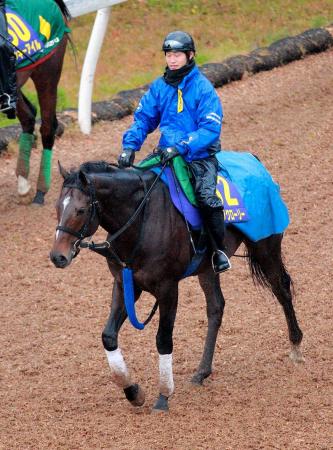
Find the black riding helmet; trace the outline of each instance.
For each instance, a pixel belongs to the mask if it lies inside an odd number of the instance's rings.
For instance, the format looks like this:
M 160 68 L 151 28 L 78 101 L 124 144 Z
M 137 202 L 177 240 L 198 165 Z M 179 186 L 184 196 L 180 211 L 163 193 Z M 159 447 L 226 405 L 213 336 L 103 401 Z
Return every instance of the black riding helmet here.
M 188 33 L 181 31 L 175 31 L 170 33 L 165 37 L 162 48 L 162 51 L 166 52 L 171 51 L 175 51 L 186 52 L 193 51 L 195 54 L 195 46 L 193 38 Z

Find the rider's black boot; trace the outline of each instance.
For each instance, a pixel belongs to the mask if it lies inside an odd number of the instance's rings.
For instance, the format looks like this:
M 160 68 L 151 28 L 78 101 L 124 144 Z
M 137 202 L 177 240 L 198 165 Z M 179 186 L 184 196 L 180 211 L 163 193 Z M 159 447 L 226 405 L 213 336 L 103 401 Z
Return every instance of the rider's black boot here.
M 0 111 L 7 115 L 10 120 L 16 117 L 17 90 L 16 75 L 16 59 L 13 50 L 7 40 L 7 26 L 5 18 L 3 1 L 0 0 L 0 30 L 1 34 L 0 39 Z
M 224 240 L 224 217 L 223 208 L 210 208 L 204 210 L 204 218 L 205 224 L 211 237 L 213 242 L 214 252 L 212 256 L 212 263 L 213 269 L 215 273 L 221 273 L 226 271 L 231 268 L 231 264 L 229 259 L 225 251 Z
M 15 56 L 11 55 L 9 58 L 8 64 L 7 81 L 6 85 L 7 103 L 5 110 L 3 111 L 7 116 L 8 119 L 16 119 L 17 90 L 16 73 L 16 66 L 15 68 L 16 61 Z

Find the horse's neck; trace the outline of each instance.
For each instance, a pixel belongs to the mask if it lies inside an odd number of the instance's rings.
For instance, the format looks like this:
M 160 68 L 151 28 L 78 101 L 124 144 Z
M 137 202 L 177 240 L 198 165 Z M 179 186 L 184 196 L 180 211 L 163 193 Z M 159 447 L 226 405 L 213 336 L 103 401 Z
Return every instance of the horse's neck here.
M 140 178 L 135 171 L 123 170 L 114 172 L 111 176 L 105 175 L 97 176 L 96 181 L 97 189 L 96 194 L 101 206 L 101 225 L 108 233 L 113 233 L 126 223 L 128 219 L 132 216 L 144 196 L 145 188 L 145 183 L 148 188 L 152 176 Z
M 169 254 L 170 250 L 174 252 L 173 245 L 171 245 L 170 236 L 174 236 L 180 244 L 186 242 L 186 228 L 181 217 L 173 206 L 171 202 L 167 187 L 159 180 L 149 195 L 144 207 L 136 218 L 112 243 L 119 258 L 127 263 L 133 261 L 134 255 L 140 263 L 145 263 L 141 255 L 150 254 L 152 258 L 159 254 Z M 144 184 L 137 174 L 131 174 L 130 170 L 125 176 L 112 176 L 109 181 L 104 179 L 97 192 L 97 197 L 101 205 L 100 224 L 109 234 L 109 238 L 120 230 L 130 220 L 142 201 L 145 193 L 152 185 L 156 176 L 152 174 L 143 174 Z M 186 253 L 186 258 L 190 257 Z

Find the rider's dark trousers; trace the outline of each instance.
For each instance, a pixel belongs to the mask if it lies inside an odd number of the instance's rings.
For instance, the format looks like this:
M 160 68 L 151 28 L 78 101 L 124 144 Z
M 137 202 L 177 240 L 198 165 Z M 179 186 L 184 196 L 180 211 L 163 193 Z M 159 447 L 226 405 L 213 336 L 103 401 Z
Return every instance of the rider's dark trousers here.
M 7 24 L 5 16 L 4 5 L 4 1 L 0 0 L 0 95 L 8 94 L 10 98 L 10 104 L 15 108 L 17 97 L 16 74 L 16 67 L 15 69 L 16 60 L 12 46 L 5 40 L 8 39 L 7 28 Z M 3 35 L 6 39 L 2 38 Z
M 223 204 L 216 194 L 216 187 L 218 167 L 218 161 L 214 155 L 207 158 L 193 161 L 189 165 L 193 178 L 193 185 L 195 192 L 197 203 L 198 201 L 199 208 L 204 210 L 208 208 L 214 209 L 217 208 L 223 208 Z
M 192 161 L 189 165 L 193 178 L 193 185 L 197 202 L 203 218 L 204 223 L 213 239 L 213 243 L 218 249 L 223 250 L 224 248 L 224 219 L 223 204 L 216 194 L 216 186 L 218 167 L 218 162 L 215 156 L 213 155 L 204 159 Z

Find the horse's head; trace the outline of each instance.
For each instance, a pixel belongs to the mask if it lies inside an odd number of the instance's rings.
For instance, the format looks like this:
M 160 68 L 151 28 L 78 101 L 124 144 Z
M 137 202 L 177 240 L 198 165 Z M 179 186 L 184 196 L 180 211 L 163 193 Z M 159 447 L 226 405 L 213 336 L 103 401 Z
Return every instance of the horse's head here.
M 64 179 L 60 195 L 57 201 L 56 206 L 58 224 L 53 247 L 50 254 L 50 258 L 56 267 L 60 268 L 64 268 L 70 264 L 72 260 L 79 252 L 79 245 L 84 238 L 92 236 L 96 231 L 99 225 L 98 214 L 98 203 L 95 197 L 95 189 L 92 181 L 87 174 L 80 170 L 75 172 L 68 172 L 59 164 L 59 170 Z

